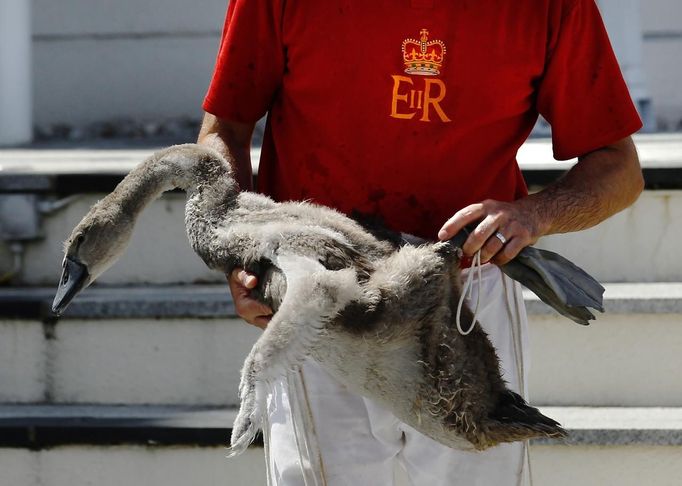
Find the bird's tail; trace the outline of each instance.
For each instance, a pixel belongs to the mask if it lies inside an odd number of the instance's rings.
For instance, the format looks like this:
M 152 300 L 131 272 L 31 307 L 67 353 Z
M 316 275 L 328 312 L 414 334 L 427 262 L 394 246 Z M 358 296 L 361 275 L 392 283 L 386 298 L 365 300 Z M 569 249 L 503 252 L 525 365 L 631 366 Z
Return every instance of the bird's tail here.
M 487 443 L 482 448 L 489 447 L 504 442 L 511 442 L 543 437 L 554 438 L 564 438 L 568 435 L 558 422 L 542 414 L 538 409 L 527 404 L 521 396 L 514 392 L 507 390 L 501 394 L 496 408 L 490 413 L 486 422 L 486 435 Z

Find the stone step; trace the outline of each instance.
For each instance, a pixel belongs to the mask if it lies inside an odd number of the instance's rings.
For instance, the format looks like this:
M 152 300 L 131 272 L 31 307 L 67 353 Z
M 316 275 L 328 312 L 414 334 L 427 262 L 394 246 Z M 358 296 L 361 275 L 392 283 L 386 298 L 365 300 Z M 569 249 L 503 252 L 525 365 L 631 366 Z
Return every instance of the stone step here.
M 263 449 L 256 444 L 238 458 L 226 459 L 224 455 L 235 410 L 179 407 L 7 406 L 0 406 L 0 468 L 4 484 L 31 486 L 129 485 L 168 486 L 189 484 L 250 486 L 265 483 Z M 657 484 L 662 486 L 679 484 L 682 453 L 682 410 L 678 408 L 565 408 L 545 407 L 542 412 L 561 421 L 570 434 L 567 441 L 533 441 L 531 448 L 531 461 L 534 484 L 558 486 L 579 484 L 586 486 Z M 407 485 L 404 474 L 396 468 L 397 486 Z
M 236 407 L 178 406 L 85 405 L 63 404 L 58 405 L 12 404 L 0 404 L 0 447 L 24 448 L 41 448 L 76 444 L 99 445 L 135 444 L 191 445 L 202 446 L 228 446 L 232 426 L 237 414 Z M 542 413 L 558 421 L 569 432 L 566 439 L 536 439 L 531 442 L 539 446 L 629 446 L 633 445 L 682 446 L 682 407 L 560 407 L 540 406 Z M 262 440 L 259 436 L 253 446 L 262 446 Z
M 125 444 L 187 446 L 229 446 L 230 430 L 238 412 L 236 408 L 195 406 L 67 405 L 0 405 L 0 447 L 40 449 L 50 447 L 79 444 L 106 446 Z
M 569 439 L 564 443 L 552 441 L 535 441 L 531 448 L 531 466 L 534 483 L 538 485 L 565 486 L 578 484 L 588 486 L 627 486 L 644 485 L 671 486 L 679 484 L 682 471 L 682 416 L 680 408 L 630 408 L 542 407 L 542 411 L 561 422 L 569 432 Z
M 587 327 L 577 326 L 557 314 L 527 290 L 525 295 L 530 318 L 531 364 L 529 385 L 532 402 L 557 405 L 633 406 L 677 406 L 682 403 L 682 388 L 679 384 L 679 371 L 682 361 L 679 351 L 682 347 L 682 283 L 606 284 L 605 314 L 597 314 L 597 320 Z
M 103 288 L 88 288 L 73 304 L 62 319 L 55 320 L 47 313 L 54 290 L 29 288 L 0 290 L 0 402 L 96 403 L 105 404 L 228 405 L 237 403 L 238 374 L 244 358 L 261 331 L 244 324 L 235 317 L 225 286 L 204 285 L 198 286 Z M 581 327 L 556 314 L 530 294 L 526 295 L 530 317 L 531 353 L 530 392 L 533 403 L 553 405 L 635 406 L 678 406 L 682 401 L 678 370 L 682 363 L 682 284 L 607 284 L 605 303 L 607 311 L 588 327 Z
M 152 153 L 173 143 L 171 139 L 161 141 L 138 139 L 103 139 L 83 142 L 63 142 L 41 143 L 15 148 L 0 148 L 0 174 L 9 176 L 28 175 L 55 177 L 51 181 L 59 192 L 70 188 L 58 185 L 66 179 L 59 179 L 60 176 L 91 175 L 108 175 L 120 178 Z M 682 179 L 676 169 L 682 167 L 682 133 L 661 133 L 657 134 L 639 134 L 634 136 L 642 168 L 652 177 L 652 187 L 680 187 Z M 528 139 L 518 151 L 517 159 L 520 167 L 531 179 L 529 183 L 541 185 L 559 174 L 547 171 L 564 171 L 572 166 L 578 160 L 554 161 L 550 138 L 537 137 Z M 255 145 L 251 150 L 252 170 L 257 174 L 261 148 Z M 672 170 L 671 174 L 678 177 L 663 179 L 661 170 Z M 85 187 L 79 191 L 92 192 L 90 188 Z
M 682 280 L 682 260 L 679 256 L 679 242 L 682 238 L 682 191 L 661 191 L 646 191 L 633 206 L 594 228 L 576 233 L 546 237 L 539 242 L 538 246 L 556 251 L 580 266 L 600 281 L 613 282 L 672 282 Z M 189 246 L 184 225 L 184 195 L 180 193 L 169 193 L 149 206 L 141 215 L 130 244 L 121 259 L 98 279 L 98 283 L 110 285 L 201 283 L 224 282 L 224 276 L 208 269 Z M 62 243 L 91 206 L 105 194 L 86 194 L 56 213 L 43 218 L 42 231 L 46 238 L 28 241 L 24 246 L 23 263 L 14 280 L 14 285 L 51 286 L 58 281 L 63 257 Z M 0 242 L 0 272 L 10 271 L 12 265 L 12 255 L 7 245 Z
M 637 136 L 648 189 L 635 205 L 595 228 L 574 234 L 549 237 L 541 241 L 539 245 L 557 251 L 584 268 L 600 280 L 616 282 L 669 282 L 682 280 L 682 259 L 678 258 L 677 243 L 682 237 L 682 134 Z M 115 186 L 124 174 L 158 147 L 126 147 L 119 144 L 112 146 L 107 145 L 95 149 L 76 146 L 57 148 L 0 149 L 0 197 L 17 197 L 25 193 L 40 199 L 79 194 L 80 198 L 59 211 L 43 216 L 40 233 L 25 242 L 22 267 L 14 277 L 14 285 L 51 285 L 58 280 L 62 255 L 61 243 L 92 205 Z M 118 285 L 147 283 L 167 284 L 223 281 L 224 277 L 208 270 L 190 248 L 186 238 L 184 224 L 184 194 L 173 192 L 154 203 L 143 213 L 127 252 L 116 265 L 99 278 L 101 283 Z M 576 161 L 552 162 L 550 142 L 545 139 L 531 139 L 519 151 L 519 162 L 532 189 L 542 187 L 558 177 Z M 0 276 L 13 268 L 13 255 L 7 246 L 0 241 Z M 258 153 L 255 149 L 252 159 L 257 162 Z

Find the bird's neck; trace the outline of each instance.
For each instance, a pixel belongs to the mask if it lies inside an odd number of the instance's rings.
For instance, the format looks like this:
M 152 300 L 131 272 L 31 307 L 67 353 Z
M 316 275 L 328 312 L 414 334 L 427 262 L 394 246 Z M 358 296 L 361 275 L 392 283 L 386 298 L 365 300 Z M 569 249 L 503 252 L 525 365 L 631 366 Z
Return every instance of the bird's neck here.
M 116 191 L 122 196 L 121 200 L 125 213 L 136 217 L 148 204 L 160 197 L 163 192 L 177 188 L 186 190 L 188 199 L 187 208 L 203 220 L 216 218 L 234 204 L 239 190 L 228 163 L 216 153 L 194 145 L 172 147 L 155 155 L 133 170 Z

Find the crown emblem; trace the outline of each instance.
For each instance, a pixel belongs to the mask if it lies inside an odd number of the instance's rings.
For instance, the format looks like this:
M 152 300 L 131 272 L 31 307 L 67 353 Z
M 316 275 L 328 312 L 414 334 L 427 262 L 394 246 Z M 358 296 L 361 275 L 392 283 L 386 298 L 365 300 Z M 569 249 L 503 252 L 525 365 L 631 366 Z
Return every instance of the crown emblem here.
M 411 38 L 405 39 L 402 44 L 402 51 L 405 68 L 405 73 L 417 75 L 439 75 L 440 71 L 446 51 L 445 44 L 439 40 L 428 40 L 428 29 L 421 29 L 420 34 L 420 40 L 416 40 Z

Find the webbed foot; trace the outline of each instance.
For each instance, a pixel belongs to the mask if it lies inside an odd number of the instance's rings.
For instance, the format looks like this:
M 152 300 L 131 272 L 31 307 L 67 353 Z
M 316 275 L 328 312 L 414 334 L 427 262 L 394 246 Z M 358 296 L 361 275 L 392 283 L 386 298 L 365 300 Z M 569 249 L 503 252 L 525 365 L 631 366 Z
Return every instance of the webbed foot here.
M 234 423 L 231 438 L 231 445 L 228 451 L 228 457 L 233 457 L 243 453 L 254 440 L 258 431 L 264 425 L 264 419 L 267 407 L 265 388 L 263 384 L 259 383 L 252 387 L 247 387 L 247 390 L 241 400 L 240 410 Z

